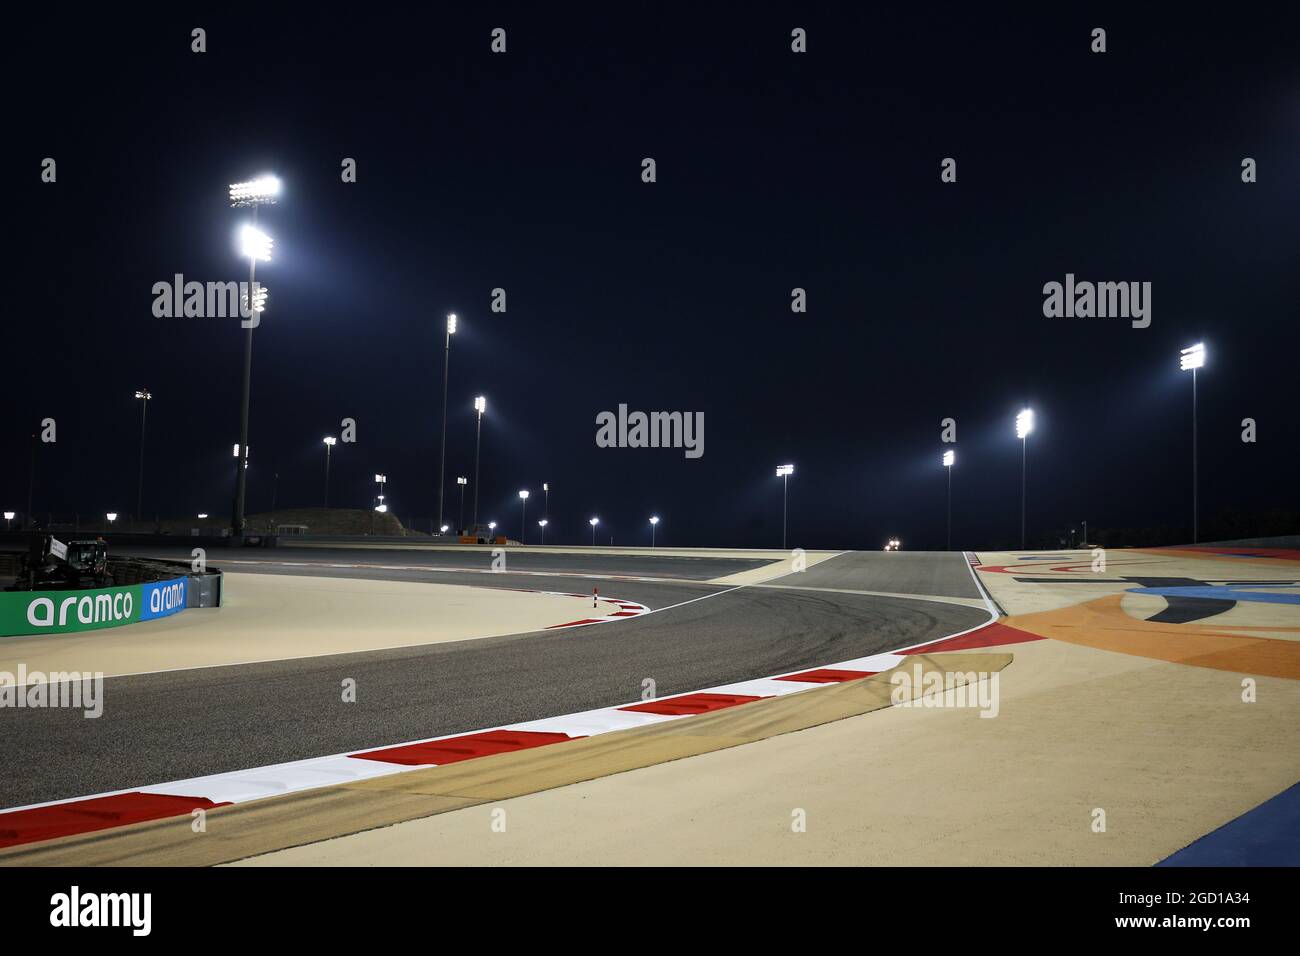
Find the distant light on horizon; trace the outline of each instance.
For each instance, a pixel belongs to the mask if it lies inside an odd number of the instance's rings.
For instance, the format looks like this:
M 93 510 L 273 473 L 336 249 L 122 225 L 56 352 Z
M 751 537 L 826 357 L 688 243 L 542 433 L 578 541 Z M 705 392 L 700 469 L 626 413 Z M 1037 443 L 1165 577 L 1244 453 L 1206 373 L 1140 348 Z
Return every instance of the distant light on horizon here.
M 943 454 L 942 462 L 945 467 L 952 467 L 955 462 L 955 451 L 951 450 L 947 450 Z

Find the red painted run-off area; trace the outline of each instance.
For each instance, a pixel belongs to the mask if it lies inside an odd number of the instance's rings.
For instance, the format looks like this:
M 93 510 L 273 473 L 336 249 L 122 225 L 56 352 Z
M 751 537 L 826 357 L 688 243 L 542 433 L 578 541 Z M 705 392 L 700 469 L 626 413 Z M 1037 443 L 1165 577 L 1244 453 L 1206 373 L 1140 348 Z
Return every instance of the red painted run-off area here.
M 186 816 L 196 809 L 206 809 L 227 805 L 203 798 L 130 792 L 0 814 L 0 848 L 13 846 L 176 816 Z
M 1042 640 L 1046 639 L 1040 635 L 998 623 L 992 623 L 972 632 L 898 652 L 904 655 L 911 655 L 982 648 Z

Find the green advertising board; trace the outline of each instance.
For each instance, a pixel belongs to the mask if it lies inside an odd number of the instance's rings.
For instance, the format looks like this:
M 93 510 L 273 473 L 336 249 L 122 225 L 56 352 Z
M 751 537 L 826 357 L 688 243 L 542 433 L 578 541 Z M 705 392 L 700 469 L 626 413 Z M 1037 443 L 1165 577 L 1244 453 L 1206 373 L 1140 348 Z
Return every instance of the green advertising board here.
M 40 635 L 86 631 L 119 626 L 177 613 L 185 608 L 187 579 L 179 578 L 174 580 L 129 586 L 82 590 L 0 592 L 0 636 Z

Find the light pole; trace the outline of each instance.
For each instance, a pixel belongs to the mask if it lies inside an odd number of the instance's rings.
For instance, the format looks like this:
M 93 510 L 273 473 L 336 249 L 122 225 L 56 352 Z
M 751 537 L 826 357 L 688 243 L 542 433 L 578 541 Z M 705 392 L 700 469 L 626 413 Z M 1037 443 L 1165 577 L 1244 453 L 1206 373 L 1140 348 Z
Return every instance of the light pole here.
M 495 537 L 494 532 L 496 525 L 496 521 L 490 521 L 489 524 L 490 536 L 489 534 L 490 539 Z
M 142 413 L 140 447 L 138 476 L 137 499 L 136 520 L 139 521 L 142 515 L 142 499 L 143 477 L 145 446 L 146 422 L 148 402 L 152 397 L 148 389 L 144 388 L 135 391 L 135 399 L 142 401 Z
M 16 513 L 12 511 L 5 511 L 3 515 L 6 522 L 6 530 L 9 531 L 11 527 L 11 523 Z
M 376 520 L 374 516 L 377 513 L 383 513 L 387 510 L 384 501 L 385 497 L 384 492 L 387 479 L 385 474 L 380 473 L 376 473 L 374 479 L 378 486 L 376 504 L 372 512 L 372 520 L 371 524 L 372 534 L 376 532 Z
M 794 470 L 794 464 L 777 465 L 776 472 L 776 476 L 784 478 L 783 499 L 783 526 L 782 549 L 786 549 L 786 536 L 788 505 L 788 479 Z
M 549 482 L 543 482 L 544 502 L 544 518 L 549 519 Z
M 599 522 L 599 517 L 593 517 L 589 519 L 589 523 L 592 529 L 592 546 L 595 547 L 595 539 L 596 527 Z
M 105 514 L 110 526 L 117 520 L 118 514 L 115 512 L 109 512 Z
M 521 544 L 526 543 L 526 503 L 529 493 L 527 490 L 521 490 L 517 493 L 521 501 Z
M 657 526 L 660 520 L 658 516 L 651 516 L 649 519 L 652 531 L 652 550 L 655 546 L 655 534 Z
M 947 472 L 947 483 L 948 487 L 947 500 L 947 550 L 951 550 L 951 495 L 952 471 L 955 461 L 955 451 L 948 450 L 943 453 L 942 460 L 944 466 Z
M 329 481 L 330 463 L 332 448 L 336 442 L 336 438 L 332 436 L 326 436 L 323 441 L 326 448 L 325 481 L 324 507 L 328 509 L 328 499 Z
M 443 523 L 446 431 L 447 421 L 447 399 L 448 391 L 450 342 L 452 335 L 456 332 L 457 318 L 455 314 L 451 313 L 446 318 L 446 329 L 444 359 L 444 385 L 442 419 L 442 428 L 439 471 L 438 512 L 437 522 L 440 527 Z
M 255 270 L 257 260 L 269 261 L 273 242 L 270 237 L 256 228 L 258 208 L 262 205 L 274 204 L 280 191 L 280 181 L 272 176 L 264 176 L 252 181 L 230 184 L 229 197 L 231 208 L 252 208 L 252 225 L 245 226 L 241 232 L 241 251 L 249 260 L 249 296 L 254 292 Z M 245 524 L 246 479 L 250 397 L 253 330 L 253 322 L 245 322 L 244 360 L 242 383 L 239 447 L 245 450 L 245 456 L 236 462 L 236 485 L 232 521 L 232 534 L 235 540 L 241 540 Z
M 479 468 L 481 440 L 481 424 L 486 406 L 486 398 L 482 396 L 477 396 L 474 402 L 474 406 L 477 413 L 475 461 L 475 472 L 474 483 L 475 487 L 473 517 L 473 525 L 477 528 L 478 524 L 477 519 L 479 496 L 480 473 Z
M 538 523 L 540 530 L 541 539 L 540 543 L 544 546 L 545 540 L 545 530 L 548 524 L 548 520 L 544 518 L 538 521 Z
M 1016 434 L 1022 441 L 1022 538 L 1021 543 L 1022 551 L 1026 546 L 1026 484 L 1027 462 L 1027 437 L 1032 432 L 1034 425 L 1034 414 L 1031 409 L 1025 408 L 1016 416 Z
M 1203 343 L 1198 343 L 1180 351 L 1180 370 L 1192 370 L 1193 392 L 1193 400 L 1192 404 L 1193 416 L 1192 482 L 1193 490 L 1193 527 L 1192 544 L 1199 541 L 1198 510 L 1197 398 L 1197 370 L 1205 365 L 1205 349 Z
M 459 511 L 458 528 L 462 533 L 465 529 L 463 519 L 464 505 L 465 487 L 468 483 L 468 478 L 459 475 L 456 480 L 460 490 L 460 507 Z

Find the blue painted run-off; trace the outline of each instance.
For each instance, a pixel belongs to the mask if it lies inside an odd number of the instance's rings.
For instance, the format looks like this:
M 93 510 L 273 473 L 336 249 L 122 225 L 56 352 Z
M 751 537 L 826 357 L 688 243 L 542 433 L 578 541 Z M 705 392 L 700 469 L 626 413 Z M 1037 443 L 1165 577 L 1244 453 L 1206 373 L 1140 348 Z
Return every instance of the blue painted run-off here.
M 1261 805 L 1200 838 L 1188 846 L 1159 862 L 1156 866 L 1300 866 L 1300 782 Z
M 1204 598 L 1229 601 L 1249 601 L 1278 604 L 1300 604 L 1300 593 L 1276 592 L 1272 593 L 1262 592 L 1254 589 L 1272 587 L 1295 587 L 1288 584 L 1272 585 L 1249 584 L 1236 586 L 1188 586 L 1132 588 L 1127 593 L 1147 594 L 1170 597 Z

